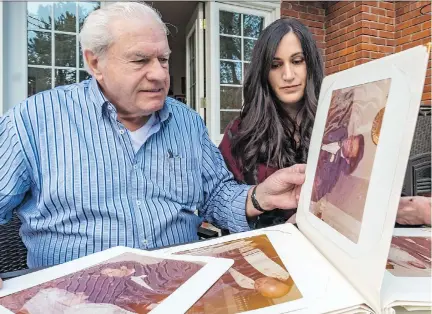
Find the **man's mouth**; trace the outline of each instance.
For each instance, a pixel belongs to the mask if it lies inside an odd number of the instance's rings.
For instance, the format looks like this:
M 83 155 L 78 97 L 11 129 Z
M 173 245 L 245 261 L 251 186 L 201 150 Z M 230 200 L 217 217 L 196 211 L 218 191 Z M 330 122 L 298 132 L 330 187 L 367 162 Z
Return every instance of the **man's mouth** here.
M 149 89 L 141 90 L 142 92 L 151 93 L 158 93 L 162 91 L 164 89 L 160 88 L 157 88 L 159 89 Z

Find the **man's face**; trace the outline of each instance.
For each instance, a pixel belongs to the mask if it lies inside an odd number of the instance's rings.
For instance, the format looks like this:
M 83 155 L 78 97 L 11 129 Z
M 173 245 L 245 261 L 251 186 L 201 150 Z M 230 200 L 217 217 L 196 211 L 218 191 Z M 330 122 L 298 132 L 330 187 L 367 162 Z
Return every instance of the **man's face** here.
M 114 37 L 113 43 L 106 52 L 106 56 L 99 61 L 98 68 L 100 72 L 96 77 L 106 96 L 116 107 L 119 115 L 128 118 L 135 118 L 149 115 L 162 108 L 169 89 L 170 81 L 168 62 L 170 51 L 166 35 L 162 26 L 150 17 L 144 21 L 129 21 L 121 20 L 113 21 L 110 30 Z
M 359 149 L 359 141 L 358 137 L 357 137 L 353 135 L 350 136 L 342 142 L 342 145 L 343 155 L 348 158 L 356 157 L 358 155 Z

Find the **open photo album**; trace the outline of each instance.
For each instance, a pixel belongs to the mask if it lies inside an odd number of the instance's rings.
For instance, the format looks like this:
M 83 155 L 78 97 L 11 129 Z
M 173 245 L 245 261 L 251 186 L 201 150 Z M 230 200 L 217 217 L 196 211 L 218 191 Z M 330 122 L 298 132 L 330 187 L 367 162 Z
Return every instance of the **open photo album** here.
M 431 287 L 431 229 L 394 229 L 406 168 L 419 109 L 429 55 L 427 47 L 419 46 L 326 77 L 323 82 L 307 162 L 306 176 L 297 212 L 298 229 L 291 224 L 287 224 L 169 249 L 164 252 L 221 257 L 234 259 L 234 266 L 190 309 L 188 313 L 379 313 L 394 313 L 394 309 L 430 313 L 432 304 Z
M 404 311 L 430 313 L 432 306 L 431 285 L 431 228 L 394 228 L 404 178 L 422 95 L 429 55 L 428 47 L 418 46 L 326 77 L 323 81 L 308 156 L 305 182 L 302 188 L 296 216 L 298 228 L 289 223 L 150 252 L 120 247 L 114 248 L 4 282 L 4 286 L 0 291 L 0 313 L 40 314 L 149 313 L 229 314 L 238 313 L 400 313 Z
M 155 314 L 160 313 L 185 313 L 219 278 L 233 264 L 233 260 L 186 256 L 169 256 L 157 253 L 122 247 L 117 247 L 93 254 L 59 265 L 16 278 L 4 282 L 4 286 L 0 291 L 0 313 L 39 314 L 93 314 L 97 313 L 114 314 L 147 313 Z

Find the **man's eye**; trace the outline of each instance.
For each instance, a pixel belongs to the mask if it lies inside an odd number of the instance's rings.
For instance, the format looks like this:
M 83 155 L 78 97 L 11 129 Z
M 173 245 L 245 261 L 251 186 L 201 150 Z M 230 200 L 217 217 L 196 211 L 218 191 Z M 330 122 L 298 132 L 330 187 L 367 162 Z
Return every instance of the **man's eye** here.
M 134 63 L 145 63 L 149 61 L 146 59 L 139 59 L 141 60 L 137 60 L 131 61 Z
M 159 58 L 159 61 L 162 63 L 166 63 L 170 60 L 167 58 Z

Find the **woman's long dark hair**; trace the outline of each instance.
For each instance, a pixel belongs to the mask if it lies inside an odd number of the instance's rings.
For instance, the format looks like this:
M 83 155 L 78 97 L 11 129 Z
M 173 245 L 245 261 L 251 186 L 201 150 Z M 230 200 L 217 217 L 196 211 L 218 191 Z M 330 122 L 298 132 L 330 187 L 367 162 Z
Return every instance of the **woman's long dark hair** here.
M 322 60 L 315 41 L 307 27 L 295 19 L 283 18 L 277 20 L 264 29 L 254 47 L 250 66 L 245 78 L 244 87 L 244 101 L 240 117 L 240 124 L 239 131 L 234 137 L 232 143 L 232 154 L 239 162 L 243 172 L 249 171 L 255 167 L 257 163 L 265 163 L 269 166 L 279 168 L 287 167 L 300 162 L 306 162 L 308 150 L 320 88 L 323 77 L 323 69 Z M 268 81 L 269 74 L 278 45 L 284 36 L 291 31 L 298 37 L 301 44 L 307 68 L 307 78 L 303 104 L 297 115 L 300 119 L 300 125 L 296 126 L 295 119 L 289 116 L 283 108 L 282 104 L 274 93 Z M 295 134 L 296 134 L 300 143 L 296 143 Z

